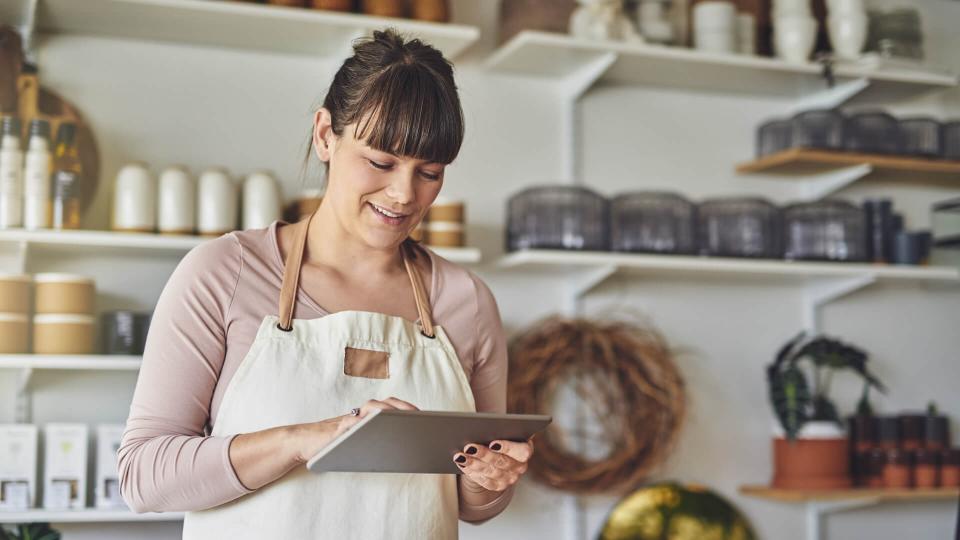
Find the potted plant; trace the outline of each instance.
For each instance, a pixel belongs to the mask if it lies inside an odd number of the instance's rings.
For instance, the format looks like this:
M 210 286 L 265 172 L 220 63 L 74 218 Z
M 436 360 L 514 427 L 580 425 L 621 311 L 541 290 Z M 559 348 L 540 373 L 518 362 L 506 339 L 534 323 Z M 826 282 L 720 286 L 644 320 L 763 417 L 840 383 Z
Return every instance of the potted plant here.
M 805 334 L 801 333 L 781 348 L 774 361 L 767 369 L 770 401 L 783 432 L 773 439 L 774 468 L 773 487 L 792 489 L 839 489 L 851 486 L 847 438 L 836 407 L 829 397 L 831 381 L 837 372 L 850 371 L 861 377 L 866 387 L 885 391 L 883 384 L 865 367 L 869 356 L 861 350 L 837 340 L 821 336 L 807 340 Z
M 60 540 L 61 536 L 60 532 L 50 527 L 49 523 L 30 523 L 5 526 L 0 526 L 0 540 Z

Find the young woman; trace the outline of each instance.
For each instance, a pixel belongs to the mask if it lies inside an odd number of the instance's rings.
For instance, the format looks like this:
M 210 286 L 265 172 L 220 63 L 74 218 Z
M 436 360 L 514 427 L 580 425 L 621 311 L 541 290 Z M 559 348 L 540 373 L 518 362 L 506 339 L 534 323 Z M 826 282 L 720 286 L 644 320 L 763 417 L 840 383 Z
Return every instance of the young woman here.
M 415 409 L 504 412 L 507 363 L 505 337 L 494 298 L 482 280 L 407 238 L 442 189 L 445 166 L 456 158 L 464 135 L 463 118 L 451 66 L 435 48 L 386 30 L 360 42 L 336 74 L 321 109 L 314 116 L 311 151 L 327 166 L 328 186 L 319 210 L 299 223 L 233 233 L 199 246 L 185 257 L 165 287 L 156 308 L 119 457 L 122 495 L 135 512 L 185 510 L 184 538 L 422 539 L 457 538 L 458 519 L 478 523 L 503 511 L 534 450 L 530 444 L 505 441 L 468 445 L 450 458 L 464 471 L 460 475 L 352 474 L 313 475 L 303 465 L 315 453 L 373 409 Z

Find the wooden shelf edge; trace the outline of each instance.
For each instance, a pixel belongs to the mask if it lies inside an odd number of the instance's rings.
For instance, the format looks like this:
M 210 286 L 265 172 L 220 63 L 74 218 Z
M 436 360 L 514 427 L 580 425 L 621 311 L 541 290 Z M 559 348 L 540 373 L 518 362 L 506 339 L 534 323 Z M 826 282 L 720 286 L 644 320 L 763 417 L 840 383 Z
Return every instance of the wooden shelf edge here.
M 765 485 L 741 485 L 738 490 L 742 495 L 760 499 L 790 503 L 799 503 L 819 501 L 834 501 L 868 499 L 875 499 L 881 501 L 932 501 L 941 500 L 948 501 L 960 498 L 960 488 L 946 488 L 884 489 L 855 488 L 840 490 L 794 490 L 773 488 Z
M 794 148 L 736 165 L 736 172 L 743 174 L 760 173 L 783 174 L 802 174 L 802 168 L 819 167 L 824 169 L 837 168 L 867 164 L 881 171 L 892 171 L 916 173 L 928 173 L 960 176 L 960 161 L 952 160 L 941 160 L 917 157 L 870 154 L 798 148 Z

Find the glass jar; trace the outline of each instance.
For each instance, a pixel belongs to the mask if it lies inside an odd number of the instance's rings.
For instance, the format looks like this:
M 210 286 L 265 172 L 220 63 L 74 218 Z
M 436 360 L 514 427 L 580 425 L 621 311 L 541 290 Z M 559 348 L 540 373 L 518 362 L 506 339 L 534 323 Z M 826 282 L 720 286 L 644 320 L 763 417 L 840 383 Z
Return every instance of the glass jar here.
M 862 209 L 844 201 L 834 200 L 793 204 L 784 209 L 784 226 L 786 234 L 785 258 L 796 260 L 819 260 L 849 262 L 862 261 L 866 259 L 866 223 L 865 214 Z
M 606 198 L 586 188 L 571 186 L 545 186 L 529 188 L 511 197 L 508 203 L 507 245 L 508 251 L 527 249 L 559 249 L 605 251 L 609 243 L 609 204 Z
M 696 252 L 695 227 L 695 206 L 685 198 L 677 194 L 664 192 L 636 192 L 620 194 L 611 201 L 611 250 L 626 252 L 640 252 L 674 254 L 691 254 Z
M 698 244 L 702 255 L 759 258 L 779 258 L 783 255 L 782 238 L 782 218 L 780 209 L 768 201 L 758 198 L 718 198 L 705 201 L 698 206 L 697 212 Z

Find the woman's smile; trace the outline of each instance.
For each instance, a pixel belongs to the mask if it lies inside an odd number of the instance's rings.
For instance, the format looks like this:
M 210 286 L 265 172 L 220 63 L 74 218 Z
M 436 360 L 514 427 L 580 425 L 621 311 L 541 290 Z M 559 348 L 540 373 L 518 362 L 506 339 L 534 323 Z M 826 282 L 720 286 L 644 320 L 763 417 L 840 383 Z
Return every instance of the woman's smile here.
M 367 203 L 376 217 L 381 223 L 394 227 L 399 227 L 405 224 L 411 214 L 409 213 L 405 214 L 393 212 L 383 207 L 370 202 Z

